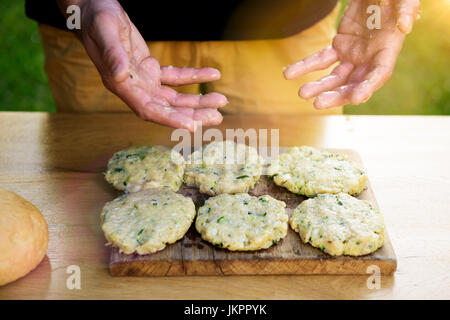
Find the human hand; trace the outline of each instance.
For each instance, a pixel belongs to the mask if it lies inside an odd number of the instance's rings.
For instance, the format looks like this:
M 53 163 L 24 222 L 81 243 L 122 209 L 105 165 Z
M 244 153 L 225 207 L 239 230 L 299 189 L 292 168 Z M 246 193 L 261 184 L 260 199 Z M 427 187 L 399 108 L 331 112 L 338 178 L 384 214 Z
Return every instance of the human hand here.
M 370 30 L 366 24 L 369 16 L 366 12 L 367 8 L 375 2 L 368 0 L 351 0 L 345 12 L 339 25 L 338 32 L 333 41 L 332 46 L 325 48 L 321 51 L 287 67 L 284 71 L 285 79 L 293 79 L 311 72 L 328 68 L 336 62 L 341 62 L 330 74 L 317 81 L 307 83 L 300 88 L 299 95 L 305 99 L 315 98 L 314 105 L 317 109 L 325 109 L 350 104 L 356 105 L 368 100 L 372 94 L 390 79 L 403 44 L 405 35 L 411 32 L 413 24 L 419 17 L 421 10 L 420 0 L 387 0 L 379 1 L 378 4 L 381 8 L 381 29 Z
M 123 9 L 116 0 L 78 0 L 76 4 L 80 6 L 82 14 L 80 35 L 87 52 L 101 75 L 105 87 L 117 95 L 142 119 L 177 128 L 184 128 L 192 131 L 196 130 L 194 121 L 199 121 L 204 125 L 219 124 L 223 119 L 217 108 L 227 105 L 226 97 L 218 93 L 210 93 L 205 95 L 181 94 L 170 88 L 162 85 L 177 86 L 212 81 L 220 79 L 220 72 L 212 68 L 189 68 L 161 67 L 157 59 L 151 56 L 146 43 Z

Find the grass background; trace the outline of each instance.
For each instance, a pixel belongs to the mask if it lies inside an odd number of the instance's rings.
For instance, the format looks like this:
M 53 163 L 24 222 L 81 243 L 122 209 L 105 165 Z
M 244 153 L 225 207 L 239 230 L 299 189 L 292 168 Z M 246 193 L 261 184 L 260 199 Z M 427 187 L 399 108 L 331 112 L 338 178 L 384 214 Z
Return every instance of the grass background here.
M 37 23 L 27 18 L 24 11 L 24 0 L 15 0 L 13 1 L 0 1 L 0 106 L 0 110 L 31 111 L 46 111 L 55 112 L 55 106 L 47 81 L 45 73 L 43 69 L 44 57 L 37 28 Z
M 450 69 L 450 0 L 421 0 L 424 11 L 422 17 L 416 24 L 413 33 L 407 37 L 403 50 L 400 56 L 392 79 L 367 102 L 359 106 L 346 106 L 344 112 L 348 114 L 405 114 L 450 115 L 450 77 L 448 73 Z M 43 68 L 44 58 L 36 23 L 25 16 L 24 11 L 24 0 L 0 1 L 0 110 L 27 111 L 42 111 L 55 112 L 55 106 Z M 344 7 L 348 0 L 343 0 Z

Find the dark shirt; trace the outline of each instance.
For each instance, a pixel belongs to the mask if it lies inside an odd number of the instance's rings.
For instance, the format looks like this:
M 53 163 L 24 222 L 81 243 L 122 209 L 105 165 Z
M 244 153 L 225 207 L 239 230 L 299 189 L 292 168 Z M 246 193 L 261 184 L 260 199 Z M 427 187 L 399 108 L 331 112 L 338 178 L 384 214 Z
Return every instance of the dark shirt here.
M 329 14 L 336 4 L 338 0 L 193 0 L 189 1 L 169 0 L 121 0 L 120 3 L 140 32 L 146 41 L 169 40 L 203 41 L 214 40 L 238 40 L 277 39 L 291 36 L 310 27 Z M 26 0 L 26 13 L 28 17 L 42 23 L 67 30 L 65 18 L 54 0 Z

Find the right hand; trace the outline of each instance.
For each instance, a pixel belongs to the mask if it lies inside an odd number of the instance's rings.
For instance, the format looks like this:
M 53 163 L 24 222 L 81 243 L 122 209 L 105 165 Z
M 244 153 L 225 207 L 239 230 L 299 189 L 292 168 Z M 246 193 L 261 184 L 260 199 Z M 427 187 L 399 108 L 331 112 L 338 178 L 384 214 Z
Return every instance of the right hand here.
M 350 2 L 340 22 L 337 34 L 334 38 L 332 46 L 325 48 L 321 51 L 289 66 L 284 72 L 286 79 L 292 79 L 314 71 L 326 69 L 338 61 L 341 62 L 330 74 L 316 81 L 307 83 L 300 88 L 299 95 L 305 99 L 315 98 L 314 105 L 317 109 L 326 109 L 351 104 L 357 105 L 366 101 L 371 97 L 373 93 L 386 83 L 390 78 L 392 74 L 406 35 L 411 31 L 414 22 L 420 15 L 421 9 L 420 0 L 390 0 L 380 1 L 382 20 L 382 30 L 372 30 L 367 27 L 367 18 L 366 9 L 374 2 L 370 0 L 355 0 Z
M 151 56 L 146 43 L 119 3 L 115 0 L 84 0 L 75 2 L 80 6 L 82 15 L 80 35 L 87 52 L 101 75 L 105 87 L 117 95 L 142 119 L 176 128 L 184 128 L 190 131 L 195 131 L 195 121 L 199 121 L 204 125 L 220 124 L 222 117 L 217 108 L 225 106 L 228 102 L 224 95 L 217 93 L 210 93 L 205 95 L 181 94 L 170 88 L 161 84 L 175 86 L 212 81 L 220 79 L 220 72 L 212 68 L 190 68 L 160 67 L 158 60 Z

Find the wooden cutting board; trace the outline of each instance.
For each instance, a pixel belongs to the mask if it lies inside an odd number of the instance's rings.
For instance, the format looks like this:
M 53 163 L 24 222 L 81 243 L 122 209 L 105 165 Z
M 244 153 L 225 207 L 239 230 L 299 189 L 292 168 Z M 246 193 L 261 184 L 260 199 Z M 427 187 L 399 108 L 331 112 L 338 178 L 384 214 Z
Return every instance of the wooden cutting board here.
M 268 249 L 250 252 L 232 252 L 225 249 L 217 248 L 201 239 L 193 224 L 183 239 L 156 253 L 142 256 L 121 254 L 116 248 L 111 248 L 110 262 L 109 266 L 111 274 L 115 276 L 150 276 L 217 275 L 282 275 L 305 274 L 365 274 L 372 273 L 379 268 L 381 274 L 391 274 L 395 272 L 397 265 L 397 260 L 389 237 L 387 233 L 385 245 L 374 253 L 360 257 L 332 257 L 313 247 L 302 242 L 298 234 L 289 227 L 287 236 L 277 244 Z M 263 176 L 257 184 L 248 194 L 257 196 L 266 194 L 285 202 L 288 215 L 306 198 L 291 193 L 285 189 L 277 186 L 267 178 Z M 192 198 L 196 205 L 200 204 L 208 197 L 199 193 L 196 188 L 184 186 L 178 192 Z M 367 190 L 363 191 L 357 198 L 368 200 L 378 209 L 378 205 L 369 181 Z M 328 151 L 346 155 L 350 160 L 361 163 L 361 159 L 355 151 L 341 149 Z

